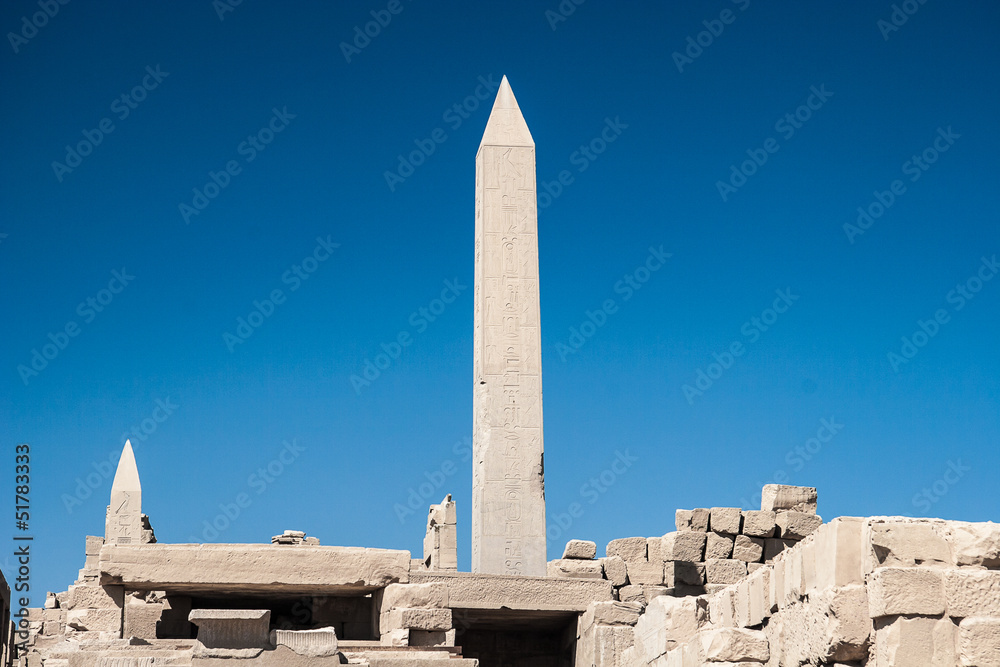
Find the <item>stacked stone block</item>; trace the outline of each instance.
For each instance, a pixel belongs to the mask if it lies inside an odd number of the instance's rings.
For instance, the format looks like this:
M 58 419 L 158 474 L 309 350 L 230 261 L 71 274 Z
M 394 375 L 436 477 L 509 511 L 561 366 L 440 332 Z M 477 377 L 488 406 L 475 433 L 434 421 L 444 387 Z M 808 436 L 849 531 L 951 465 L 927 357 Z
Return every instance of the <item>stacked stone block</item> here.
M 767 485 L 762 489 L 762 510 L 743 511 L 739 508 L 716 507 L 677 511 L 675 517 L 676 530 L 659 537 L 630 537 L 613 540 L 607 545 L 605 558 L 596 559 L 596 546 L 592 541 L 572 540 L 567 544 L 562 558 L 548 562 L 547 576 L 604 579 L 611 581 L 617 600 L 647 604 L 655 597 L 663 595 L 684 596 L 711 593 L 741 580 L 814 531 L 823 522 L 816 512 L 816 488 L 778 485 Z
M 675 517 L 676 531 L 663 536 L 661 551 L 666 564 L 665 582 L 674 588 L 675 594 L 697 594 L 714 591 L 719 586 L 734 584 L 755 571 L 782 551 L 800 541 L 816 529 L 823 521 L 816 514 L 816 488 L 768 485 L 763 488 L 761 510 L 742 511 L 738 508 L 720 507 L 677 510 Z
M 894 517 L 855 518 L 843 517 L 821 527 L 738 582 L 710 595 L 693 598 L 658 598 L 649 604 L 634 626 L 633 646 L 623 654 L 620 665 L 681 667 L 735 664 L 789 667 L 816 665 L 867 667 L 983 667 L 1000 665 L 1000 526 L 992 523 L 967 523 Z
M 448 587 L 440 582 L 419 584 L 391 584 L 382 591 L 379 621 L 381 644 L 387 646 L 454 646 L 456 633 L 452 621 L 452 611 L 449 606 Z

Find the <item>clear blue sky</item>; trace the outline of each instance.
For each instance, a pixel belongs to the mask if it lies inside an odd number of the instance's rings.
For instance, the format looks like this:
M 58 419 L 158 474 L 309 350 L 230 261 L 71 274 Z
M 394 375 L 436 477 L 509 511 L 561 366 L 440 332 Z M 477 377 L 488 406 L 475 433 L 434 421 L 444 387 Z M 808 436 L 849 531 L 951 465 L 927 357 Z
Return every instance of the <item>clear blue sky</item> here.
M 5 442 L 4 497 L 13 505 L 14 444 L 30 442 L 35 604 L 45 590 L 64 590 L 83 563 L 84 535 L 102 533 L 111 466 L 132 428 L 144 503 L 160 541 L 264 542 L 284 529 L 303 529 L 326 544 L 421 549 L 427 505 L 452 492 L 459 505 L 460 566 L 469 567 L 471 468 L 466 440 L 471 434 L 474 157 L 499 78 L 506 73 L 536 142 L 538 183 L 550 185 L 539 216 L 547 504 L 553 558 L 570 537 L 597 540 L 671 531 L 676 507 L 754 505 L 761 484 L 777 479 L 818 488 L 821 515 L 927 515 L 978 521 L 999 519 L 1000 355 L 996 346 L 1000 284 L 990 263 L 998 254 L 998 6 L 991 2 L 910 2 L 894 20 L 891 2 L 582 3 L 563 22 L 553 2 L 244 2 L 220 15 L 220 2 L 65 4 L 49 19 L 36 2 L 17 0 L 0 9 L 4 43 L 0 266 L 3 327 L 0 404 Z M 368 361 L 386 366 L 369 386 L 352 382 Z M 393 359 L 376 356 L 402 333 L 410 343 Z M 601 327 L 581 325 L 609 300 L 611 312 Z M 231 524 L 212 536 L 204 522 Z M 12 506 L 4 530 L 16 534 Z

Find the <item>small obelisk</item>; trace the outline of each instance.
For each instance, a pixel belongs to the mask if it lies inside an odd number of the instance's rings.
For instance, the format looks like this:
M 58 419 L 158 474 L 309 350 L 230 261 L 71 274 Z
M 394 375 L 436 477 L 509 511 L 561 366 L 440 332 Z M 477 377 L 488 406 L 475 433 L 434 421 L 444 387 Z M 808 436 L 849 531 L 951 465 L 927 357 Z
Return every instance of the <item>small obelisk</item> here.
M 472 558 L 472 572 L 537 576 L 546 575 L 546 532 L 543 465 L 542 405 L 536 188 L 534 142 L 505 76 L 501 83 L 476 158 L 475 237 L 474 396 Z
M 133 450 L 129 440 L 127 439 L 112 483 L 110 503 L 107 510 L 105 544 L 134 545 L 142 543 L 143 525 L 141 510 L 141 487 Z

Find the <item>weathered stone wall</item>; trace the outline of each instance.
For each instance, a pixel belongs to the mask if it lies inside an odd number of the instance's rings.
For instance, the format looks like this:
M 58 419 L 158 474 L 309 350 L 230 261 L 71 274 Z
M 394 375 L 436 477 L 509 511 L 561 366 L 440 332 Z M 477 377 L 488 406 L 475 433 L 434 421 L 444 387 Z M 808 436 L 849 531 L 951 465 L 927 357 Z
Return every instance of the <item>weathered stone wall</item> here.
M 593 542 L 570 540 L 562 558 L 548 563 L 548 576 L 596 579 L 605 578 L 613 583 L 616 600 L 647 603 L 659 595 L 690 596 L 715 592 L 741 580 L 772 560 L 785 549 L 795 545 L 821 525 L 822 519 L 816 514 L 817 498 L 816 488 L 767 485 L 762 492 L 762 510 L 743 511 L 739 508 L 716 507 L 677 511 L 675 517 L 676 530 L 659 537 L 632 537 L 613 540 L 606 546 L 606 558 L 596 559 L 596 548 Z
M 710 594 L 696 597 L 657 596 L 644 606 L 634 623 L 620 614 L 611 622 L 598 604 L 593 606 L 595 622 L 579 635 L 596 645 L 586 655 L 603 656 L 601 661 L 576 663 L 612 667 L 692 667 L 728 664 L 776 667 L 799 667 L 803 665 L 850 665 L 872 667 L 985 667 L 1000 664 L 1000 525 L 892 517 L 846 518 L 836 519 L 736 583 Z M 632 638 L 626 636 L 631 623 Z

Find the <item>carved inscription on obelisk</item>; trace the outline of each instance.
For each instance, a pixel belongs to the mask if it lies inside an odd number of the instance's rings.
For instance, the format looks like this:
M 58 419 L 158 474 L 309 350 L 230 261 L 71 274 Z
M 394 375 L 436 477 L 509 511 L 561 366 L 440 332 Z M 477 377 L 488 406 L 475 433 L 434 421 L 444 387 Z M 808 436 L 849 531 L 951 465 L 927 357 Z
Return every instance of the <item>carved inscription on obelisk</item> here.
M 130 443 L 127 439 L 124 447 L 112 485 L 110 503 L 107 510 L 105 544 L 133 545 L 142 543 L 141 487 L 133 451 Z
M 539 307 L 537 221 L 534 143 L 505 76 L 503 78 L 476 160 L 474 392 L 474 437 L 472 570 L 476 572 L 544 576 L 546 572 L 546 554 Z

